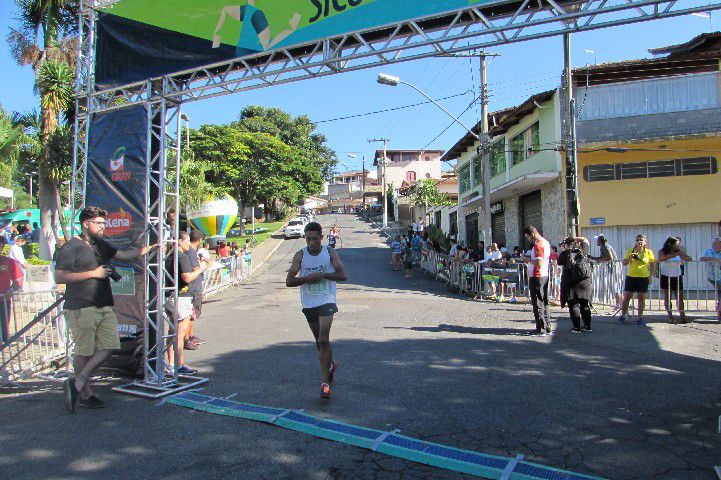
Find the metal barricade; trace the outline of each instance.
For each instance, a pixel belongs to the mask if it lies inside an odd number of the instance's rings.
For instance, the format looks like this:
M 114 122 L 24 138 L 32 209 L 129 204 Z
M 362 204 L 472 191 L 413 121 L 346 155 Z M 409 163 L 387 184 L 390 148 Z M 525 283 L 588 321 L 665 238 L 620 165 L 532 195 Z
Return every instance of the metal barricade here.
M 48 367 L 53 363 L 64 363 L 66 373 L 69 366 L 69 340 L 60 301 L 60 294 L 56 291 L 42 291 L 38 292 L 16 292 L 10 300 L 4 297 L 0 300 L 0 312 L 2 324 L 0 350 L 0 384 L 29 377 Z
M 246 276 L 250 274 L 252 264 L 247 261 L 245 257 L 238 257 L 234 256 L 219 259 L 214 266 L 206 271 L 203 286 L 203 295 L 206 297 L 217 293 L 242 282 Z

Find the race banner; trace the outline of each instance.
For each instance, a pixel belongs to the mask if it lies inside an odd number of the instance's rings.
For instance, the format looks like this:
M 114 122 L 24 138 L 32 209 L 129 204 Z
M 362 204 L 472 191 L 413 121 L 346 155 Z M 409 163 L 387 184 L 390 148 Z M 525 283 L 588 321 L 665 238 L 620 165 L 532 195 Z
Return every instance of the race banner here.
M 146 196 L 147 110 L 142 106 L 135 106 L 93 116 L 90 127 L 87 172 L 86 205 L 99 207 L 107 211 L 105 239 L 118 249 L 137 248 L 145 244 L 146 206 Z M 111 280 L 115 305 L 114 309 L 118 318 L 120 337 L 130 336 L 142 332 L 146 317 L 145 294 L 145 257 L 140 257 L 134 261 L 124 262 L 113 261 L 112 265 L 121 277 L 118 281 Z
M 102 9 L 98 22 L 96 84 L 102 88 L 135 82 L 182 70 L 194 68 L 229 59 L 254 55 L 281 47 L 290 48 L 353 32 L 379 30 L 395 23 L 411 20 L 422 20 L 473 6 L 506 8 L 510 2 L 503 0 L 205 0 L 122 0 Z

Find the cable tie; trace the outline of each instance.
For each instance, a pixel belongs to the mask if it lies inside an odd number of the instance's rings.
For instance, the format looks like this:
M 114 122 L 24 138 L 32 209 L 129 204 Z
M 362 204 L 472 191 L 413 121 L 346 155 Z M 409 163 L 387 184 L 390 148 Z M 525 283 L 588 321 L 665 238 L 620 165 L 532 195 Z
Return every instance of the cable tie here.
M 401 431 L 397 428 L 396 430 L 385 432 L 375 439 L 371 447 L 371 450 L 375 452 L 382 442 L 384 442 L 389 436 L 397 433 Z
M 518 463 L 524 458 L 524 455 L 518 454 L 515 458 L 510 460 L 503 471 L 499 480 L 509 480 Z

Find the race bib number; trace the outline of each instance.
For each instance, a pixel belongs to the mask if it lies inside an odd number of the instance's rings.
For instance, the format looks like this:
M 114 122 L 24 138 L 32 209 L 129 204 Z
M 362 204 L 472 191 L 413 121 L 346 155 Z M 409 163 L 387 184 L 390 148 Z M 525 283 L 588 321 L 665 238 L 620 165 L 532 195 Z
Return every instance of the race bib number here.
M 308 284 L 308 295 L 324 295 L 329 293 L 329 282 L 326 280 L 322 281 L 322 282 L 314 284 Z

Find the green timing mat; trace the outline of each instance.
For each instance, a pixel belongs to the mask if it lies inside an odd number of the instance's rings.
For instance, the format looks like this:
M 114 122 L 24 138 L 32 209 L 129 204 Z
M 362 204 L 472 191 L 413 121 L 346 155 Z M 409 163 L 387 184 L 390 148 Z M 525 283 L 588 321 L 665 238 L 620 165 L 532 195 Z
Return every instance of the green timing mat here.
M 484 454 L 419 440 L 401 435 L 396 431 L 381 431 L 342 423 L 315 417 L 300 410 L 291 410 L 247 404 L 204 395 L 190 391 L 170 397 L 165 402 L 201 411 L 263 422 L 326 439 L 352 445 L 419 463 L 473 475 L 489 479 L 512 480 L 603 480 L 600 478 L 551 468 L 538 464 L 522 461 L 522 456 L 511 458 Z

